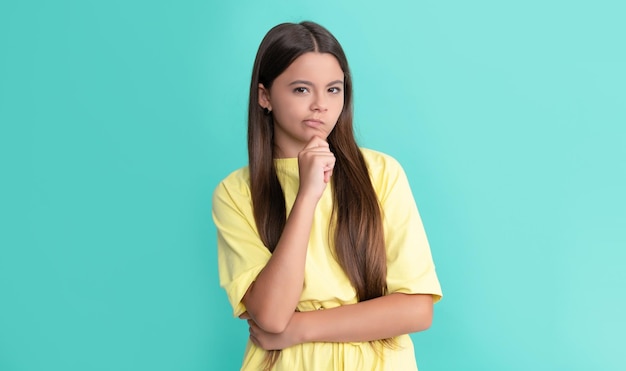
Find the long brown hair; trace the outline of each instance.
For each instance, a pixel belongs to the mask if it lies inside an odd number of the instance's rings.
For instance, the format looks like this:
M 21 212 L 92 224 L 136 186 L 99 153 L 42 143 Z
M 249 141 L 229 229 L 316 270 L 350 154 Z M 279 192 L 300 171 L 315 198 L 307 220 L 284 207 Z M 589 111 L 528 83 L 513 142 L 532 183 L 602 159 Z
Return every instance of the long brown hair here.
M 275 249 L 286 223 L 286 210 L 284 193 L 279 182 L 274 164 L 273 141 L 274 122 L 271 114 L 266 114 L 259 104 L 258 87 L 262 83 L 266 89 L 270 89 L 274 80 L 299 56 L 308 52 L 330 53 L 336 58 L 344 74 L 344 106 L 335 127 L 327 139 L 331 150 L 337 159 L 331 180 L 334 200 L 333 217 L 334 248 L 337 259 L 355 289 L 359 302 L 382 296 L 386 293 L 386 260 L 381 211 L 364 158 L 354 138 L 353 125 L 352 82 L 346 57 L 340 44 L 328 30 L 313 22 L 303 22 L 299 24 L 285 23 L 276 26 L 270 30 L 261 42 L 254 64 L 250 88 L 248 123 L 248 145 L 250 184 L 255 221 L 262 241 L 271 252 Z M 277 351 L 270 354 L 271 364 L 276 361 Z

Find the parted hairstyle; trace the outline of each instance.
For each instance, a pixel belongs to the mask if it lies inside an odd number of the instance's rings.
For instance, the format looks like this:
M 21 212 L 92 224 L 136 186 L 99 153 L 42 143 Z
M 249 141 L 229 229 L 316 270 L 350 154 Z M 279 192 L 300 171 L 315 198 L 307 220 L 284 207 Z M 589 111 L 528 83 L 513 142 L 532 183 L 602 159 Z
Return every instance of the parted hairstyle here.
M 248 124 L 248 145 L 250 184 L 255 222 L 262 241 L 271 253 L 275 249 L 286 223 L 286 210 L 284 194 L 278 179 L 274 163 L 273 114 L 267 114 L 259 104 L 259 84 L 270 90 L 273 82 L 297 58 L 307 52 L 329 53 L 336 58 L 344 74 L 344 105 L 335 127 L 327 138 L 330 149 L 336 157 L 331 183 L 334 201 L 331 221 L 334 249 L 337 259 L 356 291 L 358 300 L 363 301 L 382 296 L 386 293 L 386 260 L 381 211 L 377 196 L 374 190 L 364 158 L 354 138 L 353 123 L 352 84 L 349 67 L 342 47 L 333 35 L 323 27 L 313 22 L 303 22 L 298 24 L 290 23 L 279 24 L 269 31 L 260 44 L 254 64 L 250 88 Z

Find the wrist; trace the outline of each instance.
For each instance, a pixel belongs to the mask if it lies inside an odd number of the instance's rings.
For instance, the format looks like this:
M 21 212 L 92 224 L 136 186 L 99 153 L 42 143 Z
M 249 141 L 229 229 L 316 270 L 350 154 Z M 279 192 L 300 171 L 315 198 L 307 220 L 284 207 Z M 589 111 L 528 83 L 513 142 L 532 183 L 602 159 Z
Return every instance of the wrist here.
M 320 197 L 310 193 L 311 192 L 298 191 L 294 203 L 293 208 L 302 208 L 302 207 L 311 209 L 315 209 L 320 198 Z

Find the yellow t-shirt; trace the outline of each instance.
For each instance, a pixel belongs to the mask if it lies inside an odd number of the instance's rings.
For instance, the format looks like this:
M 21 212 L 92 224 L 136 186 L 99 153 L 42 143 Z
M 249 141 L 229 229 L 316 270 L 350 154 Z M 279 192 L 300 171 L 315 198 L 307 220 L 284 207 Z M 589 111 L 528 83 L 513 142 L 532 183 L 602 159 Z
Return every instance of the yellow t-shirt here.
M 425 232 L 405 174 L 399 163 L 390 156 L 369 149 L 361 149 L 367 164 L 375 191 L 378 196 L 382 211 L 387 255 L 387 285 L 389 293 L 432 294 L 436 302 L 442 295 Z M 241 315 L 246 310 L 241 300 L 249 287 L 272 255 L 260 240 L 253 215 L 248 168 L 244 167 L 232 173 L 219 184 L 213 195 L 213 216 L 218 232 L 218 257 L 220 284 L 225 289 L 236 316 Z M 396 371 L 417 370 L 412 343 L 408 334 L 397 337 L 398 349 L 383 349 L 383 356 L 379 357 L 369 343 L 306 343 L 284 349 L 274 369 L 278 371 L 317 370 L 391 370 Z M 318 203 L 313 221 L 307 253 L 303 290 L 298 307 L 301 312 L 357 303 L 356 293 L 329 247 L 329 222 L 333 201 L 331 187 L 328 186 Z M 279 180 L 285 195 L 288 216 L 300 185 L 297 158 L 275 159 Z M 249 341 L 241 370 L 259 370 L 266 353 Z

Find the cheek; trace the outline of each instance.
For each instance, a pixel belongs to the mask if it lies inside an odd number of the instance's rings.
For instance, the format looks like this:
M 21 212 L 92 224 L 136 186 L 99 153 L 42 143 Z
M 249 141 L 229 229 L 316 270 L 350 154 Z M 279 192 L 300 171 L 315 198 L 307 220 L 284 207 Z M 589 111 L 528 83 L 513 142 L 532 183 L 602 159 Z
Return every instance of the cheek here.
M 277 107 L 274 113 L 277 117 L 281 118 L 288 121 L 293 119 L 301 115 L 301 109 L 297 106 L 293 104 L 285 104 L 278 107 Z
M 338 99 L 334 102 L 333 106 L 333 110 L 338 118 L 339 114 L 340 115 L 343 109 L 344 105 L 344 99 Z
M 345 101 L 345 97 L 342 93 L 341 96 L 335 97 L 337 98 L 333 100 L 334 104 L 340 107 L 340 108 L 344 108 L 343 107 Z

